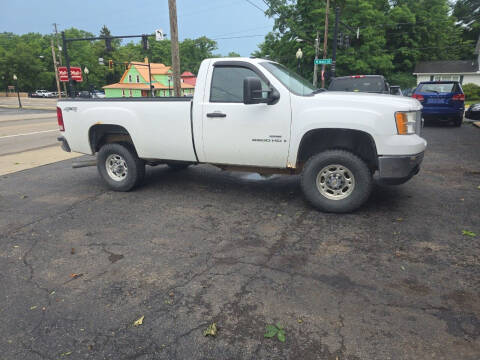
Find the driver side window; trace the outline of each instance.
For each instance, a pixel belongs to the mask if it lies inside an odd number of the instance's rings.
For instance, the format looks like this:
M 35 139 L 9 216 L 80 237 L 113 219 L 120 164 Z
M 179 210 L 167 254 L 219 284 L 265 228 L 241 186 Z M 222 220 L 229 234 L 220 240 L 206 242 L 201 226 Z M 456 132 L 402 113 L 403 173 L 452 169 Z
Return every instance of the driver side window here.
M 237 103 L 243 103 L 244 99 L 243 94 L 243 82 L 246 77 L 254 77 L 259 78 L 259 77 L 255 72 L 250 69 L 242 67 L 223 67 L 215 67 L 212 77 L 212 81 L 210 95 L 210 102 Z M 262 90 L 265 90 L 262 95 L 263 98 L 267 98 L 268 94 L 266 91 L 268 88 L 267 84 L 260 78 L 262 84 Z

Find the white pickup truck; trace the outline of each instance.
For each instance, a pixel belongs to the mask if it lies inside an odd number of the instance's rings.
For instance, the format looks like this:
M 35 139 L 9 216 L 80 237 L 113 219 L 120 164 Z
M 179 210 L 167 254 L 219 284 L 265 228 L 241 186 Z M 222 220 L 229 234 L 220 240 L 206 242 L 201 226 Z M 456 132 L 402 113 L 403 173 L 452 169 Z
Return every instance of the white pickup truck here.
M 363 204 L 370 195 L 374 175 L 385 184 L 401 184 L 417 173 L 426 148 L 426 141 L 420 137 L 421 125 L 421 105 L 416 99 L 380 94 L 352 93 L 317 90 L 305 80 L 278 63 L 263 59 L 249 58 L 204 59 L 199 70 L 194 97 L 113 98 L 105 99 L 59 99 L 57 112 L 60 129 L 63 134 L 59 139 L 64 150 L 97 155 L 96 165 L 102 178 L 112 190 L 128 191 L 140 184 L 144 177 L 146 165 L 166 164 L 177 170 L 195 164 L 208 163 L 224 169 L 256 172 L 262 174 L 300 174 L 302 190 L 306 198 L 314 207 L 326 212 L 349 212 Z

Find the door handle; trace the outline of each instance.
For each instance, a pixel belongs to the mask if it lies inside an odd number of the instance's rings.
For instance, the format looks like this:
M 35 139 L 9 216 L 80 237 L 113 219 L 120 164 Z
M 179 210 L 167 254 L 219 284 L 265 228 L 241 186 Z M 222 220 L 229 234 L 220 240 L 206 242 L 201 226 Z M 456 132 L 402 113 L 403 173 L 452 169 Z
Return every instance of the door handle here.
M 207 113 L 207 117 L 212 118 L 222 118 L 226 117 L 226 114 L 219 112 L 215 112 L 211 113 Z

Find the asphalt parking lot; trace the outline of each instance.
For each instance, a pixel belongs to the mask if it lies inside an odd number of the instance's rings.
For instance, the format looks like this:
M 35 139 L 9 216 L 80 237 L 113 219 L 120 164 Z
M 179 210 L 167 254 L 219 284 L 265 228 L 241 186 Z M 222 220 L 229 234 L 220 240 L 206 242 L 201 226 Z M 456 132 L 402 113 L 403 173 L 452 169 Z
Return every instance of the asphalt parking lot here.
M 224 172 L 209 166 L 197 166 L 178 173 L 161 166 L 149 169 L 145 185 L 132 193 L 115 193 L 105 189 L 94 168 L 72 170 L 68 160 L 0 177 L 0 359 L 322 359 L 480 359 L 480 130 L 467 123 L 460 128 L 433 125 L 423 130 L 429 145 L 421 172 L 407 184 L 397 187 L 377 187 L 365 207 L 350 215 L 321 214 L 308 206 L 301 196 L 297 177 L 279 176 L 264 180 L 252 175 Z M 279 323 L 285 328 L 286 342 L 264 338 L 265 325 Z M 214 321 L 218 327 L 217 337 L 205 337 L 202 332 Z M 133 323 L 143 315 L 143 324 L 135 327 Z M 477 236 L 463 235 L 468 230 Z

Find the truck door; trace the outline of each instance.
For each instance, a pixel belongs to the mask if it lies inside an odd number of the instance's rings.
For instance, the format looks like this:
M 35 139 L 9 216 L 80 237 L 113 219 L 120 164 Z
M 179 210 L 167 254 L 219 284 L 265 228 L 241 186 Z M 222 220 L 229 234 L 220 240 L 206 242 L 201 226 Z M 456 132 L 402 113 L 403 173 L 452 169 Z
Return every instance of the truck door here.
M 287 166 L 287 161 L 290 136 L 291 112 L 289 95 L 282 95 L 275 104 L 269 105 L 264 103 L 247 105 L 243 103 L 243 80 L 247 77 L 257 77 L 261 79 L 263 89 L 268 90 L 268 81 L 264 74 L 252 64 L 240 61 L 236 62 L 221 61 L 216 63 L 207 77 L 207 84 L 212 85 L 205 92 L 202 115 L 203 127 L 203 148 L 206 162 L 219 164 L 245 165 L 283 168 Z M 264 96 L 268 96 L 265 91 Z

